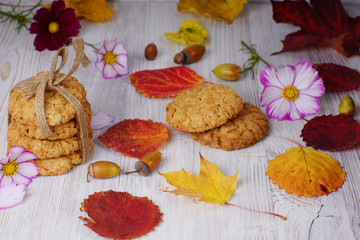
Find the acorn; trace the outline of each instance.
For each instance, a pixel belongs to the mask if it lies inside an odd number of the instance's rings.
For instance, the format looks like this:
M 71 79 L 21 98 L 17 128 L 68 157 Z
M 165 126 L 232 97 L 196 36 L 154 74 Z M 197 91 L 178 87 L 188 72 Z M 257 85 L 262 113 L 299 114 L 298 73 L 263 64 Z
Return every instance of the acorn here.
M 119 174 L 121 170 L 119 166 L 115 163 L 108 161 L 96 161 L 98 162 L 90 163 L 88 167 L 87 182 L 89 182 L 89 175 L 94 178 L 102 178 L 100 179 L 110 178 L 115 176 Z
M 140 160 L 135 163 L 135 171 L 125 172 L 125 174 L 138 173 L 139 175 L 146 176 L 150 174 L 153 170 L 157 168 L 161 161 L 161 157 L 162 155 L 160 152 L 156 151 L 148 153 L 147 154 L 143 156 Z
M 180 52 L 176 54 L 174 58 L 174 62 L 177 64 L 190 64 L 196 62 L 201 59 L 204 54 L 206 49 L 205 46 L 204 46 L 200 44 L 195 44 L 187 47 Z
M 353 99 L 349 96 L 345 96 L 340 102 L 339 107 L 339 113 L 344 114 L 349 116 L 353 116 L 353 115 L 355 111 L 355 104 Z
M 240 78 L 241 71 L 241 67 L 235 64 L 225 63 L 227 64 L 221 64 L 214 68 L 212 71 L 217 77 L 223 80 L 232 81 L 236 80 Z
M 158 52 L 157 49 L 156 45 L 153 43 L 151 43 L 147 45 L 144 52 L 145 58 L 150 61 L 155 59 L 157 55 Z

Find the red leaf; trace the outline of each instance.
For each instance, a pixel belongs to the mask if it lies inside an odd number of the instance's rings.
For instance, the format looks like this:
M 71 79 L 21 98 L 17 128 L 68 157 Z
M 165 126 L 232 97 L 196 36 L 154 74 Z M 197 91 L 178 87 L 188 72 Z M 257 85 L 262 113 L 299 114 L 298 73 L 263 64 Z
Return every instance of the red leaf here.
M 310 0 L 311 6 L 306 0 L 298 0 L 292 1 L 286 0 L 282 2 L 271 0 L 273 11 L 273 19 L 278 23 L 291 23 L 301 28 L 301 30 L 291 34 L 289 34 L 283 42 L 284 47 L 281 51 L 273 54 L 277 54 L 282 52 L 295 50 L 312 45 L 328 46 L 333 48 L 340 52 L 344 55 L 348 57 L 352 55 L 360 55 L 359 47 L 360 45 L 360 17 L 354 18 L 350 18 L 339 0 Z
M 110 147 L 114 150 L 122 153 L 127 156 L 132 157 L 139 158 L 139 159 L 148 153 L 157 150 L 168 138 L 168 133 L 166 125 L 162 123 L 155 123 L 150 120 L 145 120 L 133 119 L 135 120 L 127 119 L 129 120 L 124 120 L 114 125 L 110 128 L 102 135 L 98 137 L 104 144 L 105 142 L 106 147 Z
M 160 211 L 157 205 L 155 205 L 145 197 L 135 197 L 126 192 L 117 192 L 110 190 L 106 192 L 97 192 L 92 195 L 89 195 L 89 198 L 83 200 L 81 209 L 79 210 L 87 212 L 89 218 L 78 217 L 86 223 L 84 225 L 91 229 L 101 236 L 102 236 L 114 239 L 129 239 L 141 236 L 153 230 L 155 226 L 157 226 L 161 220 L 162 213 Z
M 360 142 L 360 127 L 357 121 L 355 121 L 351 116 L 340 114 L 335 116 L 331 115 L 325 115 L 313 118 L 305 124 L 302 130 L 301 136 L 307 145 L 317 149 L 329 151 L 333 151 L 342 150 L 351 147 L 359 142 Z
M 155 97 L 169 97 L 177 95 L 180 92 L 186 89 L 194 88 L 195 86 L 200 85 L 203 81 L 203 77 L 196 74 L 196 72 L 185 66 L 178 67 L 172 67 L 163 69 L 153 70 L 145 70 L 136 72 L 130 75 L 130 81 L 135 87 L 137 91 L 141 93 L 145 96 L 150 98 Z
M 356 89 L 360 86 L 360 73 L 353 69 L 335 64 L 331 63 L 325 63 L 321 64 L 314 64 L 313 67 L 318 71 L 318 75 L 323 79 L 324 85 L 327 90 L 336 91 L 344 91 Z

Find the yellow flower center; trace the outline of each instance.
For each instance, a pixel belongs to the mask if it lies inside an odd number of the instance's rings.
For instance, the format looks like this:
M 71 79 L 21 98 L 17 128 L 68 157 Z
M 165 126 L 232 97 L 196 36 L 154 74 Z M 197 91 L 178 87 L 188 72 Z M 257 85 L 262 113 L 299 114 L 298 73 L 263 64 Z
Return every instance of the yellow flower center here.
M 2 171 L 3 171 L 5 176 L 10 176 L 14 175 L 17 171 L 18 167 L 18 164 L 16 162 L 12 161 L 11 161 L 7 163 L 2 167 Z
M 53 34 L 54 33 L 56 33 L 60 30 L 59 25 L 57 22 L 54 21 L 52 22 L 48 25 L 48 28 L 49 32 Z
M 104 58 L 103 58 L 106 64 L 108 64 L 112 65 L 116 62 L 117 56 L 112 52 L 107 52 L 104 56 Z
M 298 90 L 293 86 L 289 86 L 285 87 L 282 91 L 283 96 L 286 100 L 291 101 L 295 101 L 293 100 L 297 99 L 298 95 Z

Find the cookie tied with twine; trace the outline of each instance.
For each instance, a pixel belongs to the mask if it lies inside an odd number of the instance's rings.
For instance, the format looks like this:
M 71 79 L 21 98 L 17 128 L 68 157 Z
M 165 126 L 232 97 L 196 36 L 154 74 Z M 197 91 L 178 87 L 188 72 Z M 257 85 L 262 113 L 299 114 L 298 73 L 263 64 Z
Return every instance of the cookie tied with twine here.
M 80 137 L 82 145 L 82 163 L 86 162 L 90 154 L 89 146 L 90 142 L 86 121 L 86 114 L 80 101 L 76 98 L 64 87 L 60 85 L 63 80 L 70 76 L 76 71 L 80 64 L 85 68 L 91 63 L 91 62 L 84 53 L 84 48 L 85 44 L 82 38 L 77 37 L 72 39 L 72 44 L 75 51 L 75 57 L 69 70 L 66 74 L 62 76 L 58 74 L 67 62 L 69 53 L 67 48 L 63 47 L 58 50 L 52 60 L 51 69 L 43 72 L 43 74 L 24 80 L 15 85 L 13 89 L 20 88 L 23 94 L 24 98 L 28 99 L 31 97 L 35 96 L 35 108 L 38 125 L 44 138 L 54 135 L 53 134 L 46 119 L 44 96 L 46 90 L 54 90 L 60 93 L 64 98 L 68 100 L 75 109 L 79 120 L 80 130 Z M 58 57 L 61 57 L 61 65 L 56 69 Z

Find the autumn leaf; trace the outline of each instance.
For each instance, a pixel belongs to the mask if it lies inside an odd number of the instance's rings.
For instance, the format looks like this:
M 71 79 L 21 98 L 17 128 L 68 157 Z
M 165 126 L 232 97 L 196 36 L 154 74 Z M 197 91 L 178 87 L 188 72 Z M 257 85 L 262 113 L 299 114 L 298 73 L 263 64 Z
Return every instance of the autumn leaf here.
M 180 0 L 177 7 L 179 12 L 189 12 L 202 14 L 217 19 L 224 21 L 230 24 L 234 21 L 235 17 L 238 16 L 243 9 L 243 5 L 247 3 L 247 0 L 226 0 L 228 1 L 220 0 L 210 0 L 206 1 L 202 0 Z
M 179 67 L 172 67 L 163 69 L 151 70 L 144 70 L 136 72 L 130 75 L 130 81 L 135 87 L 137 91 L 141 93 L 145 96 L 149 98 L 156 97 L 169 97 L 177 95 L 180 92 L 186 89 L 194 88 L 196 86 L 202 84 L 204 78 L 196 74 L 196 72 L 185 66 L 181 66 Z
M 318 74 L 323 80 L 324 85 L 327 90 L 334 91 L 346 91 L 355 89 L 360 86 L 360 73 L 354 69 L 339 65 L 331 63 L 324 63 L 320 64 L 314 64 L 313 66 L 318 72 Z
M 116 192 L 111 190 L 104 192 L 97 192 L 87 198 L 82 202 L 80 210 L 85 211 L 89 217 L 78 217 L 85 222 L 85 225 L 101 236 L 116 239 L 129 239 L 141 236 L 153 230 L 158 225 L 161 220 L 162 213 L 160 211 L 158 206 L 152 203 L 152 201 L 145 197 L 136 197 L 126 192 Z
M 210 203 L 219 204 L 224 205 L 227 201 L 232 195 L 235 191 L 237 183 L 238 171 L 235 175 L 228 177 L 224 176 L 220 171 L 218 166 L 208 161 L 200 154 L 200 173 L 196 176 L 191 173 L 187 172 L 183 169 L 179 171 L 169 172 L 171 173 L 159 173 L 164 177 L 165 177 L 168 183 L 178 188 L 177 189 L 169 192 L 173 193 L 177 195 L 182 195 L 194 197 L 199 197 L 200 201 L 204 201 Z
M 306 143 L 306 145 L 317 149 L 329 151 L 333 151 L 342 150 L 351 147 L 356 144 L 360 142 L 360 127 L 357 121 L 353 118 L 344 114 L 340 114 L 335 116 L 331 115 L 325 115 L 316 117 L 307 122 L 304 126 L 301 132 L 301 136 Z
M 161 123 L 154 122 L 150 120 L 127 119 L 120 122 L 116 124 L 111 127 L 102 135 L 98 137 L 104 144 L 105 142 L 106 147 L 110 147 L 114 150 L 122 153 L 127 156 L 132 157 L 139 158 L 139 159 L 149 152 L 156 151 L 164 142 L 168 140 L 168 132 L 167 128 L 165 124 Z
M 168 32 L 163 35 L 169 38 L 169 39 L 182 44 L 187 45 L 200 44 L 204 44 L 205 42 L 208 38 L 208 33 L 204 27 L 202 25 L 195 21 L 190 20 L 186 20 L 181 23 L 179 32 L 177 33 L 172 33 Z
M 98 22 L 103 22 L 103 21 L 112 19 L 112 17 L 113 9 L 107 5 L 106 0 L 64 0 L 66 7 L 73 8 L 75 11 L 76 16 L 79 18 L 85 18 L 86 20 Z
M 287 149 L 286 152 L 278 156 L 273 160 L 269 161 L 266 176 L 267 174 L 274 184 L 278 184 L 280 189 L 284 189 L 289 193 L 293 193 L 299 196 L 310 197 L 320 196 L 325 194 L 327 195 L 341 187 L 345 179 L 346 173 L 342 170 L 342 166 L 335 160 L 328 155 L 317 151 L 313 149 L 305 148 L 296 143 L 299 147 Z
M 273 12 L 273 19 L 278 23 L 291 23 L 301 28 L 299 31 L 287 35 L 283 43 L 283 49 L 275 54 L 283 52 L 296 50 L 305 47 L 314 45 L 323 46 L 328 46 L 334 48 L 345 56 L 359 55 L 360 53 L 359 49 L 360 37 L 359 31 L 360 27 L 360 17 L 354 18 L 349 17 L 349 16 L 342 5 L 340 0 L 310 0 L 311 5 L 306 1 L 302 0 L 290 1 L 277 1 L 271 0 Z

